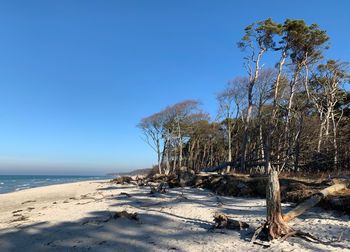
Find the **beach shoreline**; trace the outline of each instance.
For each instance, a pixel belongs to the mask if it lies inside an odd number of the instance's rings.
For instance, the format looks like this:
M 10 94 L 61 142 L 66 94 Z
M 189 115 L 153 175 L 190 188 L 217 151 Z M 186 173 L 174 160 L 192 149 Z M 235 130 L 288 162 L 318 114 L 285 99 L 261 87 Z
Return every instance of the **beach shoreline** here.
M 139 187 L 135 185 L 115 185 L 106 180 L 94 180 L 34 188 L 0 195 L 0 251 L 65 251 L 74 249 L 78 251 L 213 251 L 260 251 L 264 249 L 260 246 L 249 242 L 253 229 L 264 221 L 266 211 L 264 199 L 231 197 L 219 196 L 207 190 L 192 188 L 174 188 L 164 194 L 150 195 L 150 187 Z M 333 212 L 329 212 L 316 208 L 306 214 L 301 216 L 290 223 L 293 228 L 316 234 L 323 239 L 329 239 L 343 233 L 342 241 L 327 245 L 312 243 L 295 238 L 282 242 L 276 241 L 271 244 L 271 251 L 310 251 L 319 250 L 336 251 L 350 249 L 349 216 Z M 221 212 L 230 216 L 235 219 L 246 222 L 250 225 L 250 229 L 240 231 L 224 230 L 212 230 L 213 216 L 217 212 Z M 120 211 L 137 214 L 137 220 L 130 220 L 126 218 L 112 218 L 113 214 Z
M 3 194 L 34 188 L 46 186 L 63 184 L 70 183 L 87 181 L 96 180 L 101 180 L 112 179 L 114 176 L 97 176 L 75 175 L 0 175 L 0 195 Z
M 0 194 L 0 204 L 1 206 L 0 213 L 7 210 L 11 210 L 13 208 L 20 207 L 24 202 L 28 202 L 30 201 L 34 203 L 39 202 L 54 201 L 71 197 L 74 197 L 85 190 L 89 193 L 91 188 L 84 188 L 84 184 L 85 185 L 92 183 L 107 183 L 111 180 L 107 179 L 105 180 L 90 180 L 74 182 L 68 182 L 59 184 L 55 184 L 42 186 L 30 188 Z

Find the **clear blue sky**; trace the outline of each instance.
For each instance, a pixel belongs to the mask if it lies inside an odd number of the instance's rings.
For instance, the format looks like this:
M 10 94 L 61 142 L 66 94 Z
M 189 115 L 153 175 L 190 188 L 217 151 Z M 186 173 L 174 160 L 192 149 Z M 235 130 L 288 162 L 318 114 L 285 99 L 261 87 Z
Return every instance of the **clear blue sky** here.
M 331 36 L 331 48 L 327 56 L 350 61 L 350 27 L 349 1 L 198 1 L 130 1 L 80 1 L 72 0 L 62 1 L 9 0 L 0 2 L 0 174 L 36 173 L 49 174 L 75 173 L 102 174 L 106 172 L 146 167 L 155 162 L 155 156 L 151 149 L 142 141 L 136 125 L 141 118 L 158 111 L 167 105 L 189 98 L 198 99 L 203 102 L 203 108 L 212 114 L 216 112 L 215 94 L 221 90 L 229 79 L 244 72 L 242 68 L 242 55 L 235 45 L 241 36 L 244 27 L 254 21 L 270 17 L 281 22 L 286 18 L 304 19 L 309 23 L 318 23 Z

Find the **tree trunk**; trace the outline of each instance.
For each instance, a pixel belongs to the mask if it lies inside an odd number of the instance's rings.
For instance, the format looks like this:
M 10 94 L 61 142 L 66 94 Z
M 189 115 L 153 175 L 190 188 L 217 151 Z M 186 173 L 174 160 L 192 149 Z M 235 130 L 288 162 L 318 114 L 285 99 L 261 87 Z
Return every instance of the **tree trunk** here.
M 319 113 L 320 126 L 319 131 L 318 141 L 317 152 L 320 153 L 321 151 L 322 142 L 323 138 L 323 133 L 325 126 L 325 122 L 326 122 L 323 118 L 323 113 L 321 110 Z
M 232 160 L 232 139 L 231 141 L 232 135 L 231 128 L 231 124 L 229 120 L 230 119 L 226 119 L 228 120 L 227 122 L 228 126 L 227 124 L 228 132 L 228 162 L 231 162 Z M 228 165 L 226 171 L 228 173 L 230 173 L 231 169 L 230 165 Z
M 295 152 L 294 167 L 294 171 L 298 171 L 299 167 L 300 149 L 300 141 L 303 128 L 303 115 L 301 115 L 298 121 L 298 128 L 296 133 L 295 142 Z
M 210 141 L 210 167 L 214 166 L 213 165 L 214 156 L 213 145 L 212 141 Z
M 179 119 L 177 120 L 178 122 L 177 121 L 178 131 L 178 139 L 179 143 L 178 141 L 179 149 L 179 168 L 183 167 L 182 166 L 182 158 L 183 160 L 182 154 L 183 150 L 182 141 L 181 131 Z
M 293 80 L 291 84 L 291 91 L 288 102 L 287 112 L 285 126 L 284 132 L 285 140 L 285 144 L 286 154 L 285 158 L 284 163 L 282 166 L 283 168 L 287 164 L 290 158 L 292 151 L 293 146 L 292 145 L 292 138 L 291 127 L 292 115 L 293 111 L 292 111 L 294 104 L 294 98 L 296 90 L 296 86 L 298 81 L 298 75 L 300 70 L 296 70 L 294 74 Z
M 261 123 L 260 122 L 259 131 L 259 143 L 260 155 L 262 160 L 265 160 L 264 151 L 264 147 L 263 132 Z
M 267 212 L 267 221 L 265 227 L 266 230 L 270 239 L 274 239 L 282 237 L 286 235 L 291 231 L 283 219 L 282 214 L 281 204 L 280 191 L 280 187 L 278 177 L 278 172 L 275 170 L 270 168 L 271 171 L 269 175 L 267 186 L 266 196 Z
M 334 156 L 334 169 L 337 169 L 338 159 L 338 154 L 337 137 L 337 124 L 335 120 L 335 114 L 333 110 L 332 112 L 332 116 L 333 132 L 333 140 Z
M 174 152 L 173 157 L 173 173 L 175 173 L 176 169 L 177 159 L 177 155 L 176 148 L 174 148 L 173 154 Z
M 162 174 L 161 161 L 161 157 L 160 146 L 160 142 L 158 138 L 157 141 L 157 145 L 156 143 L 157 147 L 157 158 L 158 166 L 159 174 Z
M 241 151 L 241 162 L 240 160 L 241 165 L 240 167 L 244 172 L 246 164 L 247 146 L 249 139 L 249 133 L 248 131 L 250 126 L 250 122 L 252 117 L 253 105 L 253 92 L 254 86 L 258 80 L 260 68 L 260 62 L 262 55 L 266 52 L 265 48 L 261 47 L 259 52 L 255 61 L 254 73 L 250 72 L 249 75 L 250 75 L 247 93 L 247 104 L 248 102 L 247 109 L 247 115 L 245 119 L 244 129 L 243 136 Z
M 170 150 L 169 146 L 170 140 L 167 136 L 165 151 L 166 151 L 165 155 L 166 163 L 166 169 L 165 173 L 167 176 L 170 172 L 170 164 L 169 160 L 170 156 Z
M 191 139 L 191 142 L 189 144 L 189 155 L 187 164 L 188 168 L 194 169 L 193 161 L 194 155 L 194 149 L 196 142 L 196 140 L 195 139 Z

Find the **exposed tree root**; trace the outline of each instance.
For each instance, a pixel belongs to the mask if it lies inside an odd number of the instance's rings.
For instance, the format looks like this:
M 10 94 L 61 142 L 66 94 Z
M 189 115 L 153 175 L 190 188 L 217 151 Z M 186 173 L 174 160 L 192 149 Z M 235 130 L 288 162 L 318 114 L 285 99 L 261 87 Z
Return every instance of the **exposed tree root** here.
M 282 236 L 279 240 L 281 242 L 285 241 L 289 238 L 291 237 L 295 237 L 303 239 L 309 242 L 318 243 L 325 245 L 327 245 L 331 244 L 335 242 L 340 242 L 342 237 L 342 232 L 340 235 L 337 239 L 329 240 L 323 240 L 309 233 L 298 230 L 294 230 L 290 228 L 289 227 L 289 232 Z M 266 247 L 269 245 L 267 244 L 256 241 L 259 237 L 262 241 L 271 241 L 269 231 L 267 226 L 267 222 L 257 228 L 251 239 L 252 243 Z
M 300 231 L 296 231 L 292 236 L 301 238 L 307 241 L 313 242 L 316 243 L 322 243 L 320 244 L 328 245 L 335 242 L 339 242 L 341 241 L 342 233 L 340 235 L 337 239 L 330 240 L 324 241 L 326 240 L 322 240 L 311 234 L 306 232 Z
M 270 224 L 269 222 L 265 222 L 265 223 L 258 227 L 254 233 L 251 239 L 251 242 L 255 242 L 258 238 L 264 241 L 269 241 L 271 240 L 285 237 L 289 235 L 294 231 L 284 223 L 283 222 Z
M 155 194 L 159 193 L 164 194 L 168 191 L 166 190 L 169 189 L 169 186 L 167 182 L 162 182 L 160 183 L 159 183 L 157 187 L 151 186 L 150 187 L 151 189 L 150 194 Z

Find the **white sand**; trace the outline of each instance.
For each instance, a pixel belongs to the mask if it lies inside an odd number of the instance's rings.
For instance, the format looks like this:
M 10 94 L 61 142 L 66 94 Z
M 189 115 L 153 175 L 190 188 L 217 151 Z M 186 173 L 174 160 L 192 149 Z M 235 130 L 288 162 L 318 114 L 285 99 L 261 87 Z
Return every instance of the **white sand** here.
M 115 185 L 99 181 L 92 181 L 50 186 L 0 195 L 0 251 L 100 251 L 350 251 L 350 227 L 349 216 L 342 216 L 333 212 L 329 212 L 316 208 L 289 224 L 294 228 L 309 232 L 323 239 L 330 239 L 343 233 L 341 242 L 335 242 L 330 245 L 324 245 L 305 241 L 298 238 L 291 238 L 283 242 L 275 241 L 268 250 L 249 242 L 253 229 L 263 222 L 265 215 L 265 201 L 261 199 L 235 198 L 217 196 L 208 191 L 188 188 L 170 190 L 167 194 L 150 197 L 148 188 L 129 185 Z M 214 212 L 222 212 L 235 218 L 249 223 L 253 228 L 242 231 L 219 230 L 210 231 Z M 111 213 L 122 210 L 138 213 L 140 220 L 136 221 L 121 218 L 117 219 L 110 219 Z M 121 192 L 129 193 L 133 197 L 121 196 Z

